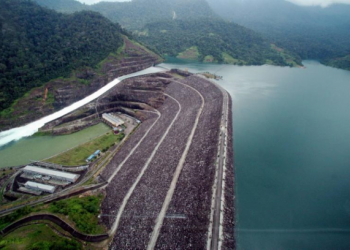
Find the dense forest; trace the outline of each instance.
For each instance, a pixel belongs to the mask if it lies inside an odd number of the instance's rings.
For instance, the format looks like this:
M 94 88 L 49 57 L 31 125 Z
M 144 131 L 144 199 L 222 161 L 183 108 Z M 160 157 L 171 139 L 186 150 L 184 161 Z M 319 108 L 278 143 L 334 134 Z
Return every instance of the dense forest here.
M 350 55 L 347 56 L 328 60 L 325 60 L 324 63 L 328 65 L 333 67 L 338 68 L 349 70 L 350 70 Z
M 169 0 L 133 0 L 129 2 L 103 2 L 89 6 L 73 0 L 35 0 L 39 3 L 62 12 L 73 12 L 81 9 L 98 11 L 112 21 L 118 22 L 124 27 L 132 31 L 140 31 L 146 25 L 163 21 L 169 21 L 174 19 L 181 20 L 196 20 L 200 19 L 215 20 L 219 16 L 260 33 L 268 40 L 279 47 L 285 49 L 303 59 L 316 59 L 328 65 L 345 69 L 350 68 L 348 57 L 350 56 L 350 31 L 349 27 L 350 19 L 350 6 L 342 4 L 333 5 L 328 8 L 299 6 L 284 0 Z M 170 49 L 178 51 L 181 46 L 173 41 L 170 45 L 176 47 Z M 153 34 L 149 33 L 149 37 L 145 37 L 141 40 L 147 41 L 151 40 Z M 158 49 L 164 47 L 157 45 Z M 207 42 L 212 44 L 212 40 Z
M 181 20 L 156 22 L 145 26 L 144 31 L 139 33 L 138 39 L 161 53 L 171 56 L 178 56 L 181 52 L 194 54 L 198 53 L 198 59 L 201 61 L 211 61 L 233 63 L 238 64 L 261 65 L 267 63 L 286 66 L 292 66 L 296 63 L 300 65 L 301 61 L 297 57 L 293 57 L 270 44 L 269 42 L 253 31 L 233 23 L 217 20 L 199 19 L 197 20 L 185 21 Z M 193 47 L 192 51 L 187 49 Z
M 32 2 L 24 0 L 0 0 L 0 53 L 0 112 L 9 107 L 18 98 L 34 87 L 40 86 L 51 79 L 68 75 L 71 71 L 84 66 L 93 66 L 108 56 L 110 52 L 116 51 L 124 42 L 121 35 L 123 31 L 120 26 L 111 22 L 99 14 L 92 12 L 81 12 L 72 15 L 62 14 L 43 8 Z
M 75 0 L 33 0 L 36 2 L 40 5 L 47 8 L 53 9 L 60 12 L 69 13 L 73 13 L 77 11 L 88 10 L 89 10 L 89 6 Z
M 112 21 L 120 23 L 125 28 L 132 31 L 142 29 L 147 24 L 153 22 L 162 20 L 166 21 L 176 19 L 180 19 L 185 20 L 201 18 L 214 18 L 217 16 L 209 6 L 206 0 L 136 0 L 124 2 L 102 2 L 92 5 L 85 5 L 73 0 L 34 0 L 41 5 L 54 9 L 61 12 L 71 13 L 80 10 L 86 10 L 97 11 Z
M 301 64 L 301 59 L 287 51 L 271 46 L 271 42 L 269 42 L 253 31 L 237 25 L 223 21 L 222 18 L 213 11 L 206 0 L 133 0 L 129 2 L 102 2 L 92 5 L 85 5 L 73 0 L 34 0 L 39 3 L 62 12 L 70 12 L 82 9 L 87 9 L 97 11 L 114 22 L 117 22 L 130 31 L 134 32 L 136 38 L 163 54 L 175 56 L 184 51 L 184 58 L 190 54 L 198 54 L 197 59 L 204 61 L 210 61 L 232 63 L 238 64 L 259 65 L 267 63 L 286 66 Z
M 346 69 L 350 68 L 349 59 L 340 60 L 336 59 L 350 55 L 350 6 L 343 4 L 332 5 L 325 8 L 314 6 L 306 7 L 293 4 L 287 1 L 275 0 L 207 0 L 212 8 L 219 14 L 227 20 L 232 21 L 261 33 L 267 38 L 275 43 L 279 46 L 296 53 L 304 59 L 316 59 L 328 65 Z

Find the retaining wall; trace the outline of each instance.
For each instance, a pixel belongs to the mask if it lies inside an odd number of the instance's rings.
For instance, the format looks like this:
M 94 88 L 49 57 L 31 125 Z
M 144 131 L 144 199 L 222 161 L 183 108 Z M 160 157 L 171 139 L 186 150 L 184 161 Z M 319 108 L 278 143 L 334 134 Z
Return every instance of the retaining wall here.
M 3 235 L 5 235 L 23 226 L 27 223 L 38 220 L 47 220 L 54 223 L 59 226 L 64 230 L 70 233 L 74 237 L 87 242 L 100 242 L 109 238 L 109 234 L 93 235 L 89 235 L 81 233 L 77 231 L 63 220 L 56 216 L 48 214 L 42 214 L 40 215 L 33 215 L 17 221 L 3 229 L 0 233 Z

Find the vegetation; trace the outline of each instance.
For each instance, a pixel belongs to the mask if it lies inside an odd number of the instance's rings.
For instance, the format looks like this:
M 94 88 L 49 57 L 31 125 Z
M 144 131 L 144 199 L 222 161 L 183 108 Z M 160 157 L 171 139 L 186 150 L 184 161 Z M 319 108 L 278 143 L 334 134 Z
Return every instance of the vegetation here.
M 19 0 L 0 0 L 0 43 L 0 111 L 2 116 L 11 114 L 11 110 L 3 110 L 11 106 L 17 98 L 21 97 L 31 89 L 42 85 L 52 79 L 59 77 L 66 77 L 74 70 L 89 66 L 93 67 L 123 44 L 122 35 L 123 31 L 119 25 L 112 23 L 98 13 L 88 12 L 82 12 L 72 15 L 64 15 L 41 7 L 31 1 Z M 52 97 L 48 96 L 47 102 L 53 102 Z
M 72 198 L 63 200 L 50 204 L 49 211 L 53 213 L 60 214 L 67 216 L 72 221 L 75 223 L 77 229 L 82 232 L 88 234 L 96 234 L 103 233 L 104 229 L 98 224 L 98 220 L 97 215 L 99 214 L 100 206 L 103 198 L 102 194 L 98 196 L 89 196 L 81 198 Z
M 43 136 L 48 136 L 52 135 L 52 133 L 48 131 L 39 131 L 37 132 L 32 136 L 34 136 L 38 137 Z
M 147 35 L 143 32 L 138 37 L 141 41 L 163 54 L 167 54 L 171 56 L 177 56 L 181 58 L 187 58 L 196 59 L 196 57 L 201 61 L 210 61 L 231 63 L 238 64 L 261 65 L 267 63 L 285 66 L 293 66 L 296 64 L 301 64 L 300 58 L 293 56 L 284 50 L 284 54 L 272 47 L 270 43 L 255 32 L 233 23 L 217 20 L 199 19 L 201 20 L 182 21 L 184 20 L 158 22 L 146 25 Z
M 347 70 L 350 70 L 350 55 L 347 55 L 347 56 L 340 58 L 333 59 L 327 60 L 324 61 L 325 64 L 330 66 Z
M 60 12 L 73 13 L 77 11 L 79 11 L 88 10 L 89 6 L 75 0 L 35 0 L 37 3 L 44 7 L 50 8 Z
M 97 216 L 99 213 L 101 203 L 103 199 L 103 195 L 96 196 L 87 196 L 81 198 L 77 197 L 54 202 L 49 205 L 45 205 L 34 209 L 30 207 L 25 207 L 17 210 L 11 214 L 0 218 L 0 231 L 12 223 L 28 215 L 33 212 L 50 212 L 54 214 L 67 216 L 66 220 L 73 222 L 77 230 L 87 234 L 97 234 L 104 233 L 105 229 L 99 225 Z M 73 240 L 63 239 L 59 237 L 45 224 L 39 224 L 37 225 L 26 226 L 16 230 L 3 238 L 0 238 L 0 249 L 48 249 L 52 250 L 77 249 L 82 249 L 82 245 Z
M 86 10 L 97 11 L 112 21 L 117 22 L 127 29 L 133 31 L 142 29 L 146 24 L 157 21 L 162 20 L 168 21 L 174 18 L 181 19 L 211 18 L 216 16 L 205 0 L 175 0 L 177 1 L 169 0 L 137 0 L 125 2 L 102 2 L 90 6 L 82 4 L 74 0 L 34 0 L 44 6 L 63 12 L 71 13 L 78 10 Z
M 0 230 L 4 229 L 7 226 L 19 219 L 31 213 L 34 210 L 30 207 L 27 206 L 17 210 L 13 213 L 0 218 Z
M 85 160 L 97 150 L 106 151 L 112 146 L 116 143 L 120 142 L 124 138 L 124 134 L 115 135 L 111 132 L 106 134 L 91 141 L 77 147 L 61 154 L 52 158 L 46 161 L 62 165 L 70 166 L 74 166 L 86 164 Z
M 316 59 L 330 66 L 346 69 L 350 69 L 350 60 L 342 57 L 350 55 L 350 30 L 347 24 L 350 24 L 350 6 L 339 4 L 324 8 L 313 6 L 306 7 L 293 4 L 289 1 L 273 0 L 208 0 L 210 6 L 220 15 L 230 21 L 232 21 L 261 33 L 278 46 L 285 48 L 305 59 Z
M 82 249 L 82 244 L 74 240 L 70 240 L 59 237 L 49 225 L 45 224 L 37 224 L 35 225 L 30 225 L 22 227 L 7 235 L 0 240 L 0 249 L 7 250 L 17 249 L 40 250 L 77 250 Z

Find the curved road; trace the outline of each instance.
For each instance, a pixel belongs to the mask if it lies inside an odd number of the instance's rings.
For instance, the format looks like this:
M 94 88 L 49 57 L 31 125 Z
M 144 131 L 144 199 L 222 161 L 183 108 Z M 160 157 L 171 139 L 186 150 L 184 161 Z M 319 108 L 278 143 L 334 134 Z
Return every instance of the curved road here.
M 227 155 L 228 125 L 229 100 L 227 92 L 214 82 L 213 84 L 222 92 L 223 102 L 222 113 L 220 127 L 220 135 L 218 139 L 218 154 L 214 185 L 210 218 L 210 223 L 208 231 L 207 249 L 221 249 L 221 245 L 223 240 L 223 230 L 222 226 L 223 218 L 225 179 L 225 172 Z M 153 231 L 149 239 L 147 246 L 147 250 L 152 250 L 156 247 L 157 241 L 161 231 L 165 217 L 174 194 L 178 181 L 191 146 L 205 105 L 205 99 L 201 93 L 196 89 L 184 83 L 173 79 L 171 84 L 178 84 L 185 88 L 187 88 L 198 96 L 201 101 L 198 105 L 198 109 L 196 115 L 193 125 L 188 132 L 183 151 L 179 152 L 179 158 L 177 158 L 177 166 L 174 164 L 175 170 L 171 174 L 169 181 L 163 183 L 169 188 L 164 191 L 164 202 L 159 204 L 160 209 L 157 213 L 155 222 L 153 226 Z M 124 197 L 116 215 L 110 215 L 115 218 L 114 222 L 109 232 L 110 235 L 114 237 L 118 229 L 121 219 L 132 195 L 136 192 L 135 190 L 139 185 L 155 156 L 177 121 L 183 109 L 180 102 L 171 95 L 164 93 L 169 98 L 176 102 L 178 109 L 171 122 L 167 127 L 154 147 L 146 161 L 140 169 L 135 180 L 134 179 Z M 141 144 L 143 145 L 147 140 L 151 140 L 150 135 L 151 131 L 153 130 L 163 115 L 156 109 L 157 118 L 152 124 L 141 138 L 130 151 L 120 164 L 117 165 L 115 169 L 109 177 L 106 186 L 118 181 L 117 175 L 121 173 L 126 162 L 138 151 L 142 149 Z M 110 166 L 113 167 L 112 162 Z M 113 157 L 117 157 L 115 154 Z

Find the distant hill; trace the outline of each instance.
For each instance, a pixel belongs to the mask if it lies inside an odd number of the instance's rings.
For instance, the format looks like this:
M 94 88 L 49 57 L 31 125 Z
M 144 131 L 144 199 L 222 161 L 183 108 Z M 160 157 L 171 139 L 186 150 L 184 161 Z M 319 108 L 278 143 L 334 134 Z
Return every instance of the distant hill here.
M 72 15 L 61 14 L 41 7 L 34 3 L 24 0 L 0 0 L 0 53 L 0 111 L 6 109 L 29 90 L 57 77 L 66 76 L 73 70 L 86 66 L 92 67 L 123 45 L 122 30 L 120 26 L 111 22 L 99 14 L 92 12 L 82 12 Z
M 81 3 L 81 2 L 74 0 L 33 0 L 36 2 L 40 5 L 47 8 L 53 9 L 60 12 L 69 13 L 73 13 L 77 11 L 88 10 L 89 10 L 89 6 Z
M 161 53 L 182 58 L 193 59 L 208 62 L 222 62 L 243 65 L 254 65 L 271 64 L 285 66 L 293 66 L 301 63 L 300 58 L 291 55 L 287 52 L 273 45 L 265 39 L 253 31 L 233 23 L 217 20 L 200 19 L 187 21 L 182 20 L 157 22 L 146 25 L 143 31 L 138 33 L 138 39 Z
M 226 19 L 260 32 L 280 46 L 298 54 L 304 59 L 318 59 L 322 62 L 333 66 L 337 65 L 343 68 L 349 68 L 350 66 L 343 62 L 342 64 L 328 64 L 333 59 L 350 55 L 350 5 L 340 4 L 330 6 L 326 8 L 312 6 L 312 7 L 299 6 L 283 0 L 207 0 L 212 8 L 216 12 Z
M 86 10 L 97 11 L 112 21 L 120 23 L 125 28 L 132 31 L 142 29 L 146 24 L 157 21 L 178 19 L 185 20 L 201 18 L 214 18 L 217 16 L 209 6 L 206 0 L 133 0 L 129 2 L 102 2 L 92 5 L 86 5 L 74 0 L 34 0 L 43 6 L 62 12 L 70 13 L 81 10 Z

